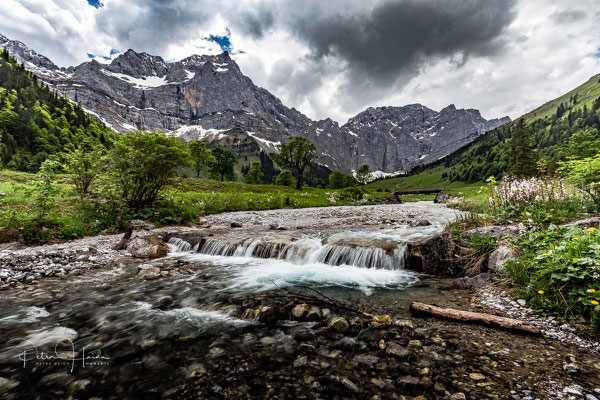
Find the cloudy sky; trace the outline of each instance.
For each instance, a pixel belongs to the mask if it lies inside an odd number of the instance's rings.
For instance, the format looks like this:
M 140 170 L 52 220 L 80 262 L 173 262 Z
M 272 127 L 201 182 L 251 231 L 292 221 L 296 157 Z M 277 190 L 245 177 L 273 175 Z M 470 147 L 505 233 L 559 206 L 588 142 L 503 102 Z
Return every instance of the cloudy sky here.
M 93 58 L 106 62 L 129 48 L 161 56 L 172 62 L 193 54 L 214 54 L 228 48 L 245 74 L 280 98 L 286 105 L 295 107 L 315 120 L 330 117 L 342 123 L 368 106 L 420 103 L 437 110 L 451 103 L 461 108 L 478 108 L 487 119 L 507 115 L 514 118 L 575 87 L 600 71 L 600 2 L 596 0 L 569 2 L 557 0 L 274 0 L 9 0 L 0 0 L 0 33 L 11 39 L 19 40 L 63 66 L 75 65 Z

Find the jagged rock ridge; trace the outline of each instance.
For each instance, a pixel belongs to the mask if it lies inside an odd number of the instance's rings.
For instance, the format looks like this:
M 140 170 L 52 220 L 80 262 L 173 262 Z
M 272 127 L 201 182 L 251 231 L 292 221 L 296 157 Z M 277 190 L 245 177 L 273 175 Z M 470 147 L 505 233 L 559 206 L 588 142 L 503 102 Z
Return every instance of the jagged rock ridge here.
M 201 139 L 209 142 L 224 140 L 233 131 L 237 137 L 242 132 L 257 143 L 259 147 L 269 153 L 275 152 L 277 145 L 291 136 L 300 135 L 307 137 L 317 145 L 320 164 L 350 172 L 365 162 L 374 170 L 389 173 L 408 171 L 416 166 L 433 162 L 470 142 L 483 133 L 509 121 L 508 117 L 487 121 L 475 110 L 456 109 L 452 104 L 438 113 L 419 104 L 400 107 L 385 107 L 369 108 L 352 118 L 342 126 L 330 119 L 314 121 L 293 108 L 288 108 L 276 97 L 266 90 L 255 85 L 242 72 L 227 52 L 217 55 L 194 55 L 174 63 L 167 63 L 160 57 L 128 50 L 106 65 L 93 60 L 75 67 L 59 68 L 47 58 L 28 48 L 23 43 L 10 40 L 0 35 L 0 45 L 52 87 L 82 105 L 84 109 L 117 131 L 144 129 L 173 131 L 186 140 Z

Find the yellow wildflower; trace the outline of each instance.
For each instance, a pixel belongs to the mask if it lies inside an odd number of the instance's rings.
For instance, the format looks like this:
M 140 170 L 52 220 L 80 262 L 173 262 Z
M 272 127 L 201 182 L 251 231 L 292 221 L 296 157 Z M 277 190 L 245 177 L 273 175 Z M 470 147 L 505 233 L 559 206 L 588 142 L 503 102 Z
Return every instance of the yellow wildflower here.
M 588 289 L 587 292 L 591 293 L 595 293 L 597 291 L 594 289 Z
M 547 245 L 547 243 L 543 242 L 542 244 L 543 246 Z
M 539 295 L 540 294 L 544 294 L 544 291 L 542 290 L 538 290 Z
M 548 255 L 549 257 L 549 253 L 544 253 L 543 255 L 547 257 Z
M 578 241 L 578 238 L 577 237 L 573 237 L 572 240 L 574 241 Z
M 588 232 L 592 232 L 596 231 L 596 228 L 592 227 L 591 227 L 587 229 Z
M 599 305 L 600 303 L 598 301 L 594 300 L 592 300 L 591 303 L 593 305 Z

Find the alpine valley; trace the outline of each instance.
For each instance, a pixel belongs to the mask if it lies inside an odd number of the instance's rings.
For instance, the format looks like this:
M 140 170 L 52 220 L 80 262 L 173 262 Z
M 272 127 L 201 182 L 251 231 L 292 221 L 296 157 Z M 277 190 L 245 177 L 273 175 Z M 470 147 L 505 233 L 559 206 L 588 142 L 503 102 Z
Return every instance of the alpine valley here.
M 132 130 L 156 130 L 174 133 L 187 141 L 200 139 L 211 145 L 219 145 L 230 148 L 237 152 L 270 153 L 277 152 L 277 145 L 292 136 L 304 136 L 317 145 L 318 162 L 326 167 L 350 172 L 365 163 L 380 175 L 391 175 L 409 171 L 415 167 L 432 163 L 473 141 L 486 132 L 510 121 L 508 117 L 486 120 L 475 109 L 457 109 L 453 104 L 437 112 L 418 103 L 400 107 L 370 107 L 341 126 L 330 118 L 315 122 L 294 108 L 288 108 L 276 96 L 257 86 L 245 75 L 227 51 L 218 55 L 194 55 L 176 62 L 168 63 L 160 57 L 128 50 L 106 65 L 93 60 L 74 67 L 60 68 L 46 57 L 34 51 L 21 42 L 12 40 L 0 35 L 0 47 L 5 49 L 29 70 L 33 72 L 52 89 L 81 105 L 83 109 L 117 132 Z

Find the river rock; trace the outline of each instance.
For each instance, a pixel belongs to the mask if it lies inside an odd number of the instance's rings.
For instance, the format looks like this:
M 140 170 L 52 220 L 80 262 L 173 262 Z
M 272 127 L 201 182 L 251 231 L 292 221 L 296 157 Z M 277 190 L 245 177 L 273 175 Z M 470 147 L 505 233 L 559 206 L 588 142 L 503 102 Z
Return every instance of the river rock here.
M 19 381 L 14 380 L 5 378 L 4 377 L 0 377 L 0 395 L 1 395 L 11 390 L 19 385 Z
M 68 391 L 70 395 L 76 397 L 76 396 L 80 396 L 85 393 L 90 391 L 93 386 L 93 381 L 89 379 L 80 379 L 82 380 L 77 380 L 72 382 L 69 386 L 69 390 Z
M 492 236 L 496 238 L 507 236 L 516 236 L 520 235 L 528 229 L 522 224 L 518 224 L 516 225 L 508 225 L 504 226 L 498 225 L 489 226 L 471 229 L 461 233 L 460 238 L 461 243 L 465 245 L 469 245 L 473 236 L 473 235 L 477 234 L 481 236 Z
M 150 280 L 151 279 L 156 279 L 160 277 L 161 277 L 160 270 L 160 268 L 153 266 L 149 264 L 143 264 L 139 266 L 138 267 L 138 276 L 141 276 L 142 278 Z
M 299 320 L 303 319 L 310 309 L 310 305 L 303 303 L 297 305 L 293 308 L 291 313 L 292 313 L 293 318 Z
M 333 316 L 329 321 L 327 325 L 328 329 L 336 331 L 340 333 L 344 332 L 348 329 L 349 325 L 346 319 L 342 317 L 337 317 Z
M 450 233 L 444 232 L 431 237 L 414 243 L 409 243 L 407 248 L 408 258 L 407 268 L 415 271 L 433 275 L 451 276 L 456 274 L 456 270 L 455 263 L 453 262 L 455 250 L 455 246 Z
M 410 227 L 418 227 L 429 226 L 432 224 L 428 221 L 423 219 L 417 219 L 419 220 L 411 221 L 409 224 Z
M 371 325 L 376 328 L 380 328 L 392 325 L 392 319 L 390 315 L 374 315 L 372 319 Z
M 495 250 L 491 253 L 488 259 L 488 270 L 492 273 L 496 274 L 500 273 L 504 270 L 506 262 L 510 260 L 516 259 L 518 255 L 517 255 L 516 251 L 504 245 L 501 245 Z
M 148 258 L 153 259 L 167 256 L 169 251 L 169 246 L 155 235 L 148 235 L 143 237 L 136 237 L 130 240 L 127 245 L 127 249 L 134 257 L 143 258 Z
M 410 355 L 410 351 L 406 348 L 402 346 L 395 342 L 389 342 L 386 348 L 386 353 L 389 354 L 393 355 L 400 358 L 405 358 L 409 356 Z
M 311 307 L 308 311 L 306 315 L 305 320 L 310 322 L 319 321 L 321 320 L 322 316 L 321 310 L 317 307 Z
M 149 222 L 137 219 L 135 219 L 130 221 L 130 226 L 136 229 L 148 230 L 155 229 L 155 225 Z
M 235 221 L 234 222 L 230 222 L 232 223 L 230 224 L 231 228 L 241 228 L 243 226 L 242 223 Z
M 458 288 L 465 289 L 470 289 L 483 287 L 487 285 L 491 282 L 489 273 L 482 273 L 472 277 L 462 277 L 457 279 L 453 282 L 453 286 Z

